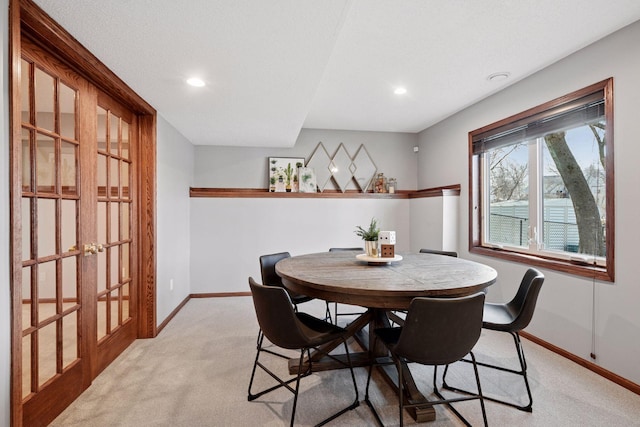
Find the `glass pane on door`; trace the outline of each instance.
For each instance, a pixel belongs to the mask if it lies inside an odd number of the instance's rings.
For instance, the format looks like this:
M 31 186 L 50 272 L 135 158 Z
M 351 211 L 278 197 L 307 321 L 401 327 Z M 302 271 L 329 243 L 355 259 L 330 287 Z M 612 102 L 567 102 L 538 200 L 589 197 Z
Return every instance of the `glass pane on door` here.
M 35 72 L 35 101 L 36 123 L 37 127 L 53 132 L 55 131 L 54 109 L 55 95 L 55 79 L 50 75 L 39 68 L 36 67 Z
M 77 177 L 76 172 L 77 168 L 76 166 L 78 157 L 77 152 L 78 154 L 77 144 L 72 143 L 70 142 L 62 141 L 61 146 L 61 165 L 60 163 L 62 193 L 68 195 L 73 195 L 77 194 Z
M 32 335 L 30 334 L 23 337 L 22 342 L 22 397 L 23 399 L 29 395 L 32 391 L 32 364 L 31 360 L 32 350 L 31 341 L 32 343 Z
M 62 374 L 64 369 L 80 357 L 80 287 L 78 271 L 80 253 L 78 239 L 80 227 L 78 182 L 79 178 L 79 144 L 77 140 L 78 118 L 76 113 L 77 91 L 54 75 L 23 59 L 21 73 L 22 133 L 20 172 L 22 193 L 20 223 L 22 230 L 22 380 L 22 398 L 42 391 L 47 383 Z
M 77 200 L 62 200 L 61 203 L 61 252 L 69 252 L 78 250 L 77 235 L 77 210 L 76 208 Z
M 56 178 L 55 173 L 55 150 L 56 140 L 53 138 L 37 132 L 36 137 L 36 179 L 37 191 L 42 192 L 53 193 L 55 189 Z
M 57 330 L 56 332 L 57 322 L 54 321 L 39 329 L 37 333 L 38 349 L 38 388 L 40 388 L 43 384 L 56 375 L 57 371 Z
M 30 101 L 30 93 L 29 86 L 31 82 L 30 73 L 32 68 L 30 63 L 22 59 L 21 62 L 21 118 L 23 122 L 30 122 L 30 114 L 31 110 Z
M 98 107 L 98 115 L 104 115 L 105 128 L 98 126 L 99 140 L 106 130 L 106 153 L 99 147 L 97 155 L 98 159 L 98 237 L 106 248 L 99 260 L 97 289 L 98 293 L 98 334 L 99 340 L 114 332 L 130 318 L 130 293 L 131 281 L 130 277 L 131 211 L 131 195 L 129 186 L 131 181 L 130 140 L 130 123 L 107 108 Z
M 102 108 L 98 106 L 96 114 L 97 114 L 97 139 L 98 151 L 103 152 L 107 152 L 107 111 Z
M 22 151 L 21 149 L 22 163 L 21 165 L 22 169 L 22 189 L 24 192 L 28 192 L 32 190 L 31 173 L 32 158 L 31 153 L 31 140 L 33 132 L 32 132 L 27 129 L 23 128 L 22 131 Z
M 37 240 L 37 256 L 41 258 L 46 256 L 50 256 L 56 254 L 56 200 L 40 198 L 41 199 L 37 199 L 37 232 L 36 236 Z
M 76 91 L 63 83 L 59 83 L 59 101 L 60 105 L 59 109 L 60 113 L 60 135 L 65 138 L 76 140 Z
M 28 197 L 23 197 L 21 205 L 22 223 L 22 261 L 30 260 L 32 258 L 31 247 L 31 213 L 31 203 L 34 198 Z
M 63 355 L 62 360 L 63 369 L 68 367 L 72 363 L 79 358 L 78 337 L 76 332 L 78 325 L 78 311 L 73 311 L 72 313 L 68 314 L 62 318 L 62 337 L 63 347 L 62 351 Z
M 38 314 L 38 321 L 42 322 L 56 315 L 57 296 L 56 287 L 56 262 L 54 261 L 39 264 L 37 271 L 37 278 L 38 284 L 37 288 L 38 298 L 37 297 L 38 304 L 37 308 Z

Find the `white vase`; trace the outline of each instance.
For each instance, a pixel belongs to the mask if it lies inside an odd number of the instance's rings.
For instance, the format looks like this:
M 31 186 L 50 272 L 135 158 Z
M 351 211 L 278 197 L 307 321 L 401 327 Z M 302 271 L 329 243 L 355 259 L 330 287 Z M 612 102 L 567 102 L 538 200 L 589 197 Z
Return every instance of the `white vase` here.
M 379 253 L 378 248 L 378 241 L 376 240 L 374 241 L 365 241 L 365 247 L 366 255 L 372 257 L 378 257 Z

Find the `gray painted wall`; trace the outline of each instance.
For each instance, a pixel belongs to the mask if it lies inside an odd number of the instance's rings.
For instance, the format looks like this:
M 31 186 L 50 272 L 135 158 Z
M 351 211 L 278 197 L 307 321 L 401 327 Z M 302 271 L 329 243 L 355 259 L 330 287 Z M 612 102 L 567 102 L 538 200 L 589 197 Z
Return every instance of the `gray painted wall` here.
M 333 130 L 302 129 L 293 148 L 263 148 L 200 146 L 195 147 L 195 156 L 194 187 L 257 188 L 268 188 L 268 157 L 299 157 L 308 160 L 321 141 L 331 157 L 342 142 L 352 158 L 360 147 L 363 143 L 379 172 L 383 172 L 388 177 L 396 177 L 400 190 L 416 190 L 417 154 L 412 150 L 418 143 L 417 134 L 404 133 L 345 131 Z M 354 183 L 347 188 L 354 189 Z
M 163 118 L 158 115 L 157 122 L 157 283 L 157 318 L 159 324 L 190 294 L 190 207 L 189 188 L 192 184 L 194 165 L 194 146 Z
M 614 76 L 615 142 L 616 276 L 616 283 L 600 282 L 545 270 L 546 279 L 533 321 L 527 331 L 587 360 L 592 349 L 592 302 L 595 294 L 595 351 L 599 365 L 640 385 L 640 311 L 637 306 L 640 299 L 640 269 L 637 259 L 637 247 L 640 240 L 640 229 L 638 225 L 640 169 L 637 164 L 640 154 L 637 125 L 640 99 L 640 22 L 637 22 L 482 101 L 422 132 L 420 137 L 418 188 L 433 187 L 458 182 L 462 183 L 460 202 L 460 228 L 459 245 L 462 255 L 493 266 L 499 273 L 498 283 L 489 292 L 489 300 L 503 300 L 512 296 L 526 268 L 521 264 L 468 254 L 468 132 L 610 77 Z

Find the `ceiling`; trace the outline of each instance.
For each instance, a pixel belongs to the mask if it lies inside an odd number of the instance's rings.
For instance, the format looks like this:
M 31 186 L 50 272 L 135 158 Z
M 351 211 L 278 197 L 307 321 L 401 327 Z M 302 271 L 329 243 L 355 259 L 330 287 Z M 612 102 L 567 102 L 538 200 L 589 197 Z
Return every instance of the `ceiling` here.
M 193 144 L 264 147 L 293 147 L 301 128 L 404 132 L 419 132 L 437 122 L 633 22 L 640 19 L 640 0 L 305 0 L 33 0 L 152 106 Z M 185 85 L 185 79 L 197 75 L 207 83 L 202 89 Z M 487 76 L 501 71 L 511 74 L 505 81 L 490 81 Z M 392 93 L 397 86 L 405 86 L 408 92 L 402 96 Z

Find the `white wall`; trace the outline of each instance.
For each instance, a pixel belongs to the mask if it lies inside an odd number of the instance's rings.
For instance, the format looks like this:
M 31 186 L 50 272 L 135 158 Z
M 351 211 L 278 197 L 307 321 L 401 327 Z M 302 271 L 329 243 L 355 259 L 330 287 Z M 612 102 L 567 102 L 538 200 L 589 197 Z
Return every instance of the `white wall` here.
M 441 197 L 418 198 L 410 200 L 410 210 L 411 252 L 417 252 L 423 248 L 451 251 L 458 251 L 458 234 L 459 220 L 458 216 L 459 196 L 446 195 Z
M 640 229 L 638 225 L 640 169 L 637 165 L 640 154 L 637 125 L 640 100 L 640 22 L 637 22 L 474 105 L 421 133 L 419 159 L 418 188 L 426 188 L 460 182 L 462 186 L 460 201 L 460 228 L 459 245 L 462 255 L 493 266 L 499 271 L 499 283 L 490 290 L 488 299 L 499 300 L 512 296 L 526 268 L 523 264 L 501 261 L 492 258 L 468 255 L 468 132 L 610 77 L 614 76 L 615 142 L 616 276 L 616 284 L 585 279 L 544 269 L 546 279 L 532 323 L 527 330 L 533 334 L 587 360 L 591 351 L 592 293 L 595 286 L 596 316 L 595 363 L 640 385 L 640 308 L 640 269 L 637 258 L 637 247 L 640 240 Z
M 257 188 L 268 188 L 268 157 L 299 157 L 308 160 L 321 141 L 331 157 L 342 142 L 352 158 L 362 143 L 379 170 L 388 177 L 396 177 L 399 190 L 416 190 L 417 156 L 412 149 L 418 143 L 417 134 L 381 132 L 370 132 L 302 129 L 293 148 L 264 148 L 196 146 L 196 153 L 194 179 L 196 187 Z M 356 188 L 352 183 L 347 189 Z
M 364 242 L 353 233 L 357 224 L 366 227 L 374 215 L 383 229 L 397 231 L 397 251 L 409 251 L 409 199 L 261 198 L 193 198 L 191 204 L 191 293 L 240 292 L 249 291 L 247 279 L 250 275 L 260 282 L 259 255 L 287 251 L 294 255 L 328 251 L 330 247 L 364 247 Z
M 194 146 L 163 118 L 158 114 L 157 123 L 157 283 L 157 317 L 159 325 L 190 293 L 190 207 L 189 188 L 192 184 L 194 161 Z
M 10 204 L 9 185 L 9 122 L 8 89 L 8 40 L 7 24 L 8 20 L 8 0 L 0 0 L 0 46 L 2 46 L 2 65 L 0 69 L 0 84 L 2 88 L 2 97 L 0 101 L 0 138 L 3 142 L 0 149 L 0 237 L 0 292 L 0 425 L 8 426 L 10 419 L 10 371 L 11 344 L 10 340 L 11 324 L 10 283 L 10 269 L 11 265 L 9 250 L 10 228 L 9 208 Z

